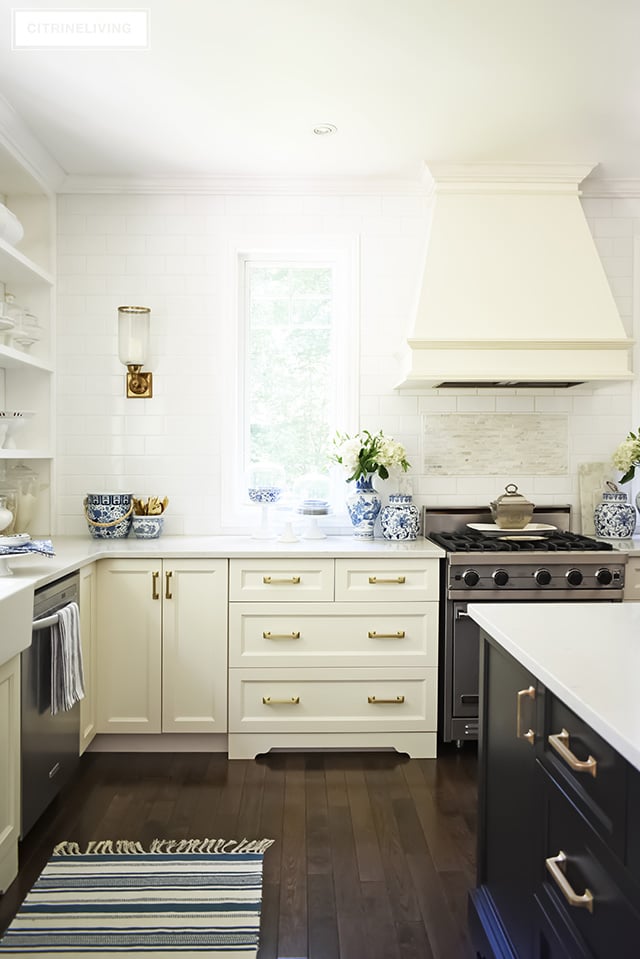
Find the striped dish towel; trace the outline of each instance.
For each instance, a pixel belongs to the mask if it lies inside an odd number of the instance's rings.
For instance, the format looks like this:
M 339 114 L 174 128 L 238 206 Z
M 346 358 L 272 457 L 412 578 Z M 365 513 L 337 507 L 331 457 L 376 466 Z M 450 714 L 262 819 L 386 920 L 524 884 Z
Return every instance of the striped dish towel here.
M 58 611 L 58 622 L 51 627 L 51 714 L 69 710 L 85 696 L 80 631 L 79 606 L 74 601 Z

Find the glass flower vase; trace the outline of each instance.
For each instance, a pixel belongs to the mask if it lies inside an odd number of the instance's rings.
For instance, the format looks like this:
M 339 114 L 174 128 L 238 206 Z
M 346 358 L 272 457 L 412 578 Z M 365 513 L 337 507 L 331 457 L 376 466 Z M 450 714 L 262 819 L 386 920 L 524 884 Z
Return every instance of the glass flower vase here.
M 362 539 L 373 539 L 375 523 L 381 508 L 381 498 L 373 486 L 373 474 L 368 474 L 359 478 L 355 482 L 355 491 L 347 499 L 347 506 L 355 537 Z

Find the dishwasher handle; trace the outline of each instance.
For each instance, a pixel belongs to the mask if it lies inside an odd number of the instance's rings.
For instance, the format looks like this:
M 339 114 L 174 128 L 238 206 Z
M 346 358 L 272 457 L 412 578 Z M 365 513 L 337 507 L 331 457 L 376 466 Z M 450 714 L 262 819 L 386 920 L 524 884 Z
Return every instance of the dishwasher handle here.
M 32 624 L 32 631 L 37 631 L 49 628 L 59 622 L 59 616 L 57 612 L 47 617 L 33 621 Z

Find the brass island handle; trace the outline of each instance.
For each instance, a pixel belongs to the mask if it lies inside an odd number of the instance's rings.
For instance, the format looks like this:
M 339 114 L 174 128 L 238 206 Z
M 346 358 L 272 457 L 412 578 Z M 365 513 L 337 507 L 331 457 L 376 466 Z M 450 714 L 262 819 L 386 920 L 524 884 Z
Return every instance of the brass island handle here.
M 548 736 L 548 742 L 552 747 L 565 761 L 571 769 L 577 772 L 587 773 L 596 778 L 597 774 L 597 761 L 591 754 L 584 762 L 578 759 L 569 747 L 570 734 L 564 727 L 559 734 L 552 734 Z
M 527 740 L 533 747 L 535 739 L 535 733 L 530 727 L 527 732 L 522 733 L 522 719 L 521 715 L 522 703 L 525 697 L 535 701 L 536 691 L 532 685 L 526 689 L 521 690 L 516 693 L 517 700 L 516 721 L 516 738 L 521 738 Z
M 299 639 L 301 634 L 300 631 L 293 631 L 289 633 L 277 634 L 279 633 L 273 633 L 269 631 L 263 631 L 262 635 L 264 639 L 290 639 L 294 640 Z
M 370 704 L 403 704 L 405 701 L 405 695 L 400 695 L 393 698 L 386 699 L 384 698 L 378 698 L 375 696 L 368 696 L 366 701 Z
M 393 633 L 379 633 L 374 630 L 370 630 L 372 631 L 368 631 L 368 638 L 373 639 L 379 638 L 382 639 L 396 639 L 405 638 L 405 630 L 399 630 Z
M 369 576 L 368 580 L 369 584 L 373 585 L 384 584 L 405 584 L 407 578 L 403 575 L 393 578 L 380 578 L 376 576 Z
M 561 849 L 557 855 L 545 859 L 545 864 L 547 869 L 570 906 L 578 908 L 583 908 L 587 909 L 589 913 L 593 914 L 594 908 L 594 896 L 587 887 L 582 895 L 578 895 L 572 887 L 567 878 L 564 871 L 566 866 L 567 856 Z
M 165 597 L 168 601 L 173 598 L 170 586 L 171 584 L 172 571 L 165 571 Z
M 275 578 L 271 576 L 263 576 L 263 584 L 269 585 L 284 584 L 291 584 L 295 585 L 299 584 L 301 580 L 300 576 L 295 575 L 288 578 Z
M 266 705 L 274 705 L 278 704 L 287 705 L 296 705 L 300 703 L 300 696 L 295 696 L 288 698 L 279 699 L 267 696 L 262 698 L 262 703 Z
M 154 571 L 152 574 L 152 600 L 160 600 L 160 595 L 157 588 L 158 584 L 158 580 L 160 575 L 159 571 Z

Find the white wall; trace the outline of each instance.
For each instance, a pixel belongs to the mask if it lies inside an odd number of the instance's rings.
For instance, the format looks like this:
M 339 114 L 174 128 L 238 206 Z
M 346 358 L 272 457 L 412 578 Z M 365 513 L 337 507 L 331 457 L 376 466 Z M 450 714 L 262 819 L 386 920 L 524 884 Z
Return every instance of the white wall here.
M 360 415 L 362 427 L 384 430 L 405 443 L 412 463 L 416 504 L 479 504 L 494 498 L 512 480 L 536 503 L 571 503 L 578 512 L 578 464 L 606 460 L 632 425 L 631 385 L 564 391 L 422 391 L 398 394 L 392 388 L 398 377 L 398 350 L 409 325 L 420 274 L 428 209 L 423 197 L 404 195 L 287 196 L 105 195 L 61 195 L 58 214 L 59 309 L 58 314 L 58 533 L 86 533 L 81 501 L 86 492 L 125 490 L 140 495 L 168 495 L 171 501 L 165 527 L 167 533 L 215 533 L 222 530 L 220 494 L 226 451 L 220 444 L 220 425 L 234 399 L 223 390 L 225 363 L 230 363 L 228 330 L 234 319 L 230 242 L 233 237 L 332 235 L 360 238 Z M 497 411 L 567 414 L 569 427 L 569 470 L 565 475 L 426 476 L 420 474 L 422 416 L 432 412 Z M 640 201 L 585 199 L 584 206 L 628 334 L 632 335 L 632 243 L 640 213 Z M 121 303 L 152 307 L 153 400 L 124 399 L 124 369 L 117 359 L 116 312 Z

